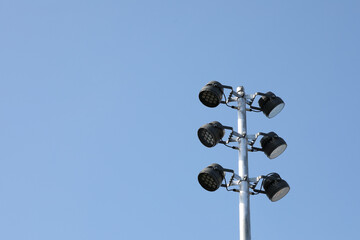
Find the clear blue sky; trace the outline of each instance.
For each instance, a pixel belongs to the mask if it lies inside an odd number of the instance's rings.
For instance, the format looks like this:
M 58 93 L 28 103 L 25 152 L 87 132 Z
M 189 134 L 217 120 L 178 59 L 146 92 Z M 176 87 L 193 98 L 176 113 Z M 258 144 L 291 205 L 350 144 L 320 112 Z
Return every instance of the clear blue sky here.
M 206 108 L 198 101 L 198 93 L 202 86 L 213 79 L 234 87 L 243 85 L 248 93 L 272 91 L 283 98 L 287 105 L 278 116 L 269 120 L 262 114 L 248 113 L 248 129 L 250 133 L 275 131 L 287 141 L 288 149 L 278 158 L 269 161 L 263 153 L 249 153 L 250 175 L 255 176 L 277 171 L 291 186 L 289 194 L 278 202 L 272 203 L 263 195 L 251 197 L 251 219 L 253 239 L 277 240 L 282 239 L 358 239 L 360 207 L 357 185 L 360 165 L 359 148 L 360 122 L 358 110 L 360 85 L 360 2 L 356 0 L 283 1 L 275 0 L 242 1 L 188 0 L 54 1 L 32 1 L 0 0 L 0 239 L 13 240 L 177 239 L 238 239 L 238 195 L 221 189 L 212 193 L 203 190 L 197 181 L 197 173 L 206 166 L 216 161 L 227 168 L 237 168 L 237 152 L 221 146 L 208 149 L 198 141 L 196 131 L 204 123 L 217 120 L 226 125 L 236 126 L 236 112 L 223 106 L 213 109 Z

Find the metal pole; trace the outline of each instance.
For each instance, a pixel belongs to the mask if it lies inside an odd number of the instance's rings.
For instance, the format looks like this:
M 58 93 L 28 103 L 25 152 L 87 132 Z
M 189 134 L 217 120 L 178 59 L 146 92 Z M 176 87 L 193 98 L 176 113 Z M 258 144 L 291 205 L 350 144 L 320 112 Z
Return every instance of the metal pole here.
M 241 97 L 238 98 L 238 132 L 245 137 L 240 138 L 239 145 L 239 152 L 238 167 L 239 175 L 242 179 L 246 178 L 246 181 L 241 181 L 240 185 L 239 194 L 240 195 L 239 202 L 239 214 L 240 240 L 251 240 L 250 219 L 249 183 L 247 180 L 249 175 L 248 172 L 248 145 L 247 141 L 246 110 L 246 106 L 245 91 L 243 86 L 237 88 L 237 92 Z

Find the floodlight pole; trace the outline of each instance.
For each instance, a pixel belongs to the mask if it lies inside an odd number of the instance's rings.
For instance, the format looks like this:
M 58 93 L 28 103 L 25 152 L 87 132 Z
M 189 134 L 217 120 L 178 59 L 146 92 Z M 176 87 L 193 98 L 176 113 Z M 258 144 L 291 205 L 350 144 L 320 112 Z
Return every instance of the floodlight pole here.
M 248 143 L 247 136 L 246 113 L 246 105 L 245 92 L 244 87 L 240 86 L 241 87 L 237 87 L 237 93 L 242 97 L 238 97 L 237 101 L 238 103 L 238 133 L 245 137 L 240 138 L 239 145 L 238 173 L 241 179 L 246 179 L 245 181 L 241 181 L 239 188 L 239 196 L 240 194 L 239 203 L 239 214 L 240 240 L 251 240 L 250 215 L 250 202 L 249 183 L 247 180 L 249 175 L 248 172 Z

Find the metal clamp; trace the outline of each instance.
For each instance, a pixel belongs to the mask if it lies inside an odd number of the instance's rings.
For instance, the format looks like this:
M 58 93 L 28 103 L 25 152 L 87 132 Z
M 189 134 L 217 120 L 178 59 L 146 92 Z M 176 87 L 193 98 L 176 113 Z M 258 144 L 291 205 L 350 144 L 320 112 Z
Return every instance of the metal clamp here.
M 258 96 L 266 96 L 266 94 L 260 92 L 256 92 L 256 93 L 248 95 L 245 95 L 246 100 L 246 104 L 248 104 L 250 108 L 246 109 L 248 111 L 252 111 L 256 110 L 254 111 L 259 112 L 261 111 L 261 108 L 253 106 L 252 105 L 257 95 Z
M 250 140 L 248 144 L 250 146 L 250 150 L 249 148 L 248 151 L 253 152 L 260 151 L 264 151 L 260 148 L 254 147 L 254 145 L 259 136 L 264 136 L 267 134 L 260 132 L 256 133 L 258 134 L 253 135 L 249 135 L 248 134 L 247 139 Z

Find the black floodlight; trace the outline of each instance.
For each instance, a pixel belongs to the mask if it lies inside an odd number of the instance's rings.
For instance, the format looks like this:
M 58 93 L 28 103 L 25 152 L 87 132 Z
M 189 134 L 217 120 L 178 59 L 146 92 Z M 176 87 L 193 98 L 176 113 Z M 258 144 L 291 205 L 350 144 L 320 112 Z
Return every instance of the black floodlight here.
M 262 112 L 269 118 L 272 118 L 278 114 L 284 108 L 285 104 L 281 98 L 276 96 L 275 94 L 271 92 L 267 92 L 266 94 L 259 99 L 258 103 Z
M 216 121 L 212 121 L 214 122 L 208 123 L 199 128 L 198 133 L 198 137 L 201 142 L 201 143 L 207 147 L 213 147 L 221 140 L 225 133 L 225 129 L 222 124 Z
M 200 172 L 198 176 L 198 180 L 201 186 L 208 191 L 215 191 L 220 187 L 223 180 L 225 176 L 224 170 L 221 165 L 215 163 L 205 168 Z
M 221 101 L 223 93 L 223 88 L 222 84 L 216 81 L 212 81 L 208 83 L 200 90 L 199 97 L 200 100 L 205 106 L 213 108 L 219 105 Z
M 277 157 L 284 152 L 287 147 L 287 145 L 285 141 L 275 133 L 274 132 L 270 132 L 266 134 L 265 135 L 260 141 L 260 142 L 262 149 L 267 156 L 268 158 L 273 159 Z
M 279 174 L 275 173 L 270 173 L 272 174 L 267 175 L 265 179 L 263 184 L 265 192 L 268 197 L 272 202 L 276 202 L 282 198 L 289 192 L 290 188 L 287 182 L 281 178 Z

